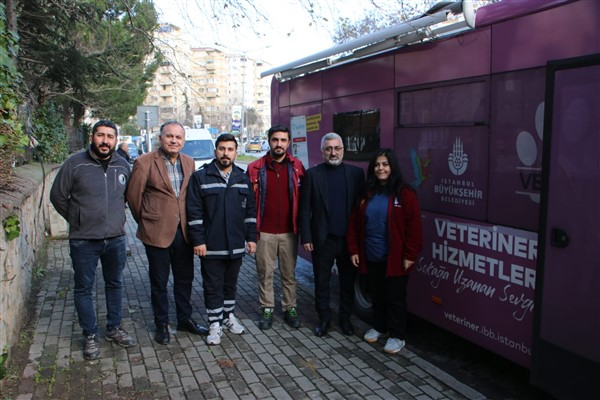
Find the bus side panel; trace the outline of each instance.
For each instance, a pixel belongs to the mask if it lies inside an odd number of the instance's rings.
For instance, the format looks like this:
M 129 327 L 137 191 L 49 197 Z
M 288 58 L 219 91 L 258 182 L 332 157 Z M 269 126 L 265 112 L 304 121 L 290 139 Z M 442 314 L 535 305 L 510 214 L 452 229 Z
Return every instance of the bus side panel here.
M 492 37 L 492 73 L 528 68 L 545 65 L 547 60 L 559 59 L 595 53 L 600 46 L 600 29 L 597 18 L 600 14 L 600 2 L 596 1 L 581 0 L 566 4 L 546 11 L 499 23 L 493 26 Z
M 537 230 L 538 225 L 541 182 L 544 102 L 545 68 L 512 72 L 493 76 L 491 83 L 491 125 L 489 197 L 489 222 L 530 230 Z
M 275 125 L 280 124 L 285 126 L 289 128 L 290 126 L 291 112 L 290 107 L 283 107 L 278 110 L 278 117 L 276 120 L 275 116 L 272 116 L 272 124 Z
M 456 127 L 421 127 L 396 129 L 395 148 L 399 159 L 400 167 L 405 177 L 417 191 L 422 209 L 484 221 L 487 216 L 487 176 L 489 136 L 487 127 L 460 126 Z
M 335 68 L 323 72 L 323 98 L 332 98 L 388 89 L 394 87 L 394 58 L 393 53 L 389 53 L 371 58 L 343 65 L 343 73 L 340 73 L 339 69 Z
M 533 320 L 533 310 L 537 237 L 535 233 L 426 212 L 422 213 L 425 240 L 425 246 L 412 274 L 408 288 L 408 301 L 409 311 L 510 360 L 525 367 L 529 367 L 531 354 L 531 335 Z
M 301 77 L 297 79 L 290 81 L 290 105 L 302 104 L 314 101 L 320 101 L 322 98 L 322 72 Z
M 491 37 L 489 27 L 482 30 L 470 32 L 446 40 L 427 43 L 422 45 L 410 46 L 397 52 L 396 56 L 395 81 L 396 87 L 410 86 L 476 76 L 488 75 L 490 71 L 490 59 L 480 55 L 490 54 Z
M 272 101 L 277 104 L 277 107 L 286 107 L 290 105 L 290 80 L 285 82 L 277 82 L 277 84 L 274 83 L 272 91 Z

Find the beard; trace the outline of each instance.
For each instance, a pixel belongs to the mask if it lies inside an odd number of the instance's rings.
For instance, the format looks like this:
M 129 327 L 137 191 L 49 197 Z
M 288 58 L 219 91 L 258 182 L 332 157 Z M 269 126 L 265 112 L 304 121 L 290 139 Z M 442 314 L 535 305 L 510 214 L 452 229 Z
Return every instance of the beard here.
M 277 159 L 282 157 L 285 156 L 286 150 L 281 147 L 275 147 L 277 148 L 273 149 L 270 151 L 271 155 L 272 158 Z
M 109 148 L 109 149 L 108 153 L 102 153 L 95 143 L 91 143 L 91 148 L 93 153 L 100 159 L 106 159 L 110 158 L 115 150 L 115 148 Z
M 217 159 L 217 165 L 220 169 L 224 169 L 229 167 L 232 166 L 233 162 L 231 159 L 222 158 L 218 158 L 220 159 Z
M 327 159 L 326 162 L 328 165 L 333 166 L 337 166 L 341 164 L 342 162 L 342 160 L 338 158 L 336 159 Z

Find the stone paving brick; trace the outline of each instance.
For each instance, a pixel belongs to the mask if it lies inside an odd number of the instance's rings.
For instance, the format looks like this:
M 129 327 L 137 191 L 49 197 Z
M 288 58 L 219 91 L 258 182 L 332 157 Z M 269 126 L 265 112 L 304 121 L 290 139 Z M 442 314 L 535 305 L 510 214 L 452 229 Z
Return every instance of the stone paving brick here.
M 169 391 L 169 395 L 170 399 L 175 400 L 184 400 L 187 398 L 182 388 L 178 387 L 179 388 L 170 388 Z
M 402 382 L 401 382 L 397 385 L 399 386 L 405 391 L 409 394 L 415 397 L 422 394 L 422 392 L 420 389 L 410 382 L 406 381 Z
M 244 380 L 247 384 L 250 384 L 260 382 L 260 379 L 258 375 L 252 370 L 248 370 L 246 371 L 242 371 L 241 374 Z
M 176 367 L 177 372 L 180 377 L 191 377 L 193 376 L 193 372 L 189 366 L 188 364 L 181 364 Z
M 415 400 L 432 400 L 432 398 L 427 395 L 423 394 L 425 395 L 420 395 L 415 397 Z
M 420 391 L 421 390 L 432 399 L 443 399 L 444 395 L 439 391 L 433 387 L 429 385 L 423 385 L 419 386 Z
M 252 391 L 252 393 L 260 399 L 266 398 L 271 396 L 271 394 L 267 388 L 261 383 L 250 384 L 249 386 Z
M 307 392 L 311 391 L 315 389 L 315 385 L 313 384 L 311 380 L 304 376 L 303 376 L 296 378 L 296 382 L 301 389 L 306 392 Z
M 211 378 L 209 374 L 206 370 L 202 370 L 204 371 L 196 371 L 195 373 L 195 377 L 199 384 L 203 384 L 208 383 L 211 381 Z
M 275 399 L 279 400 L 283 400 L 292 399 L 292 398 L 283 387 L 277 387 L 275 388 L 271 388 L 270 390 Z

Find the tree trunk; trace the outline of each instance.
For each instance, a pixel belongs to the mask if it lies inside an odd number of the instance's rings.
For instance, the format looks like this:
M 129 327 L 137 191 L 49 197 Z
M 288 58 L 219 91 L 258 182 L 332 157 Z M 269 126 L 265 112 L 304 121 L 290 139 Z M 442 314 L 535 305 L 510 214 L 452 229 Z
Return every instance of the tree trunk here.
M 17 19 L 16 6 L 17 0 L 4 0 L 7 26 L 7 31 L 12 32 L 17 32 Z

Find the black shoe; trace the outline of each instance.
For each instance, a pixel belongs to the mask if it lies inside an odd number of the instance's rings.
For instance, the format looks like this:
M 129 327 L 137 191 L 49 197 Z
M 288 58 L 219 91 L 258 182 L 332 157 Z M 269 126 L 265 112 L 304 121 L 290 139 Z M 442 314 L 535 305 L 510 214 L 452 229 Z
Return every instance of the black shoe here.
M 354 333 L 354 328 L 350 321 L 340 321 L 339 325 L 341 333 L 347 336 L 352 336 Z
M 156 334 L 155 337 L 155 341 L 160 344 L 167 345 L 170 341 L 170 336 L 168 326 L 168 324 L 157 324 Z
M 179 322 L 177 326 L 177 330 L 180 331 L 186 331 L 194 334 L 201 335 L 207 335 L 209 331 L 208 328 L 207 328 L 196 323 L 192 318 Z
M 299 328 L 301 324 L 295 307 L 289 307 L 284 313 L 284 319 L 287 324 L 293 328 Z
M 262 312 L 261 320 L 259 322 L 259 329 L 263 330 L 267 330 L 271 328 L 273 320 L 273 310 L 270 308 L 264 308 Z
M 330 325 L 330 321 L 328 320 L 321 320 L 317 326 L 315 327 L 314 332 L 317 337 L 321 337 L 325 336 L 328 332 Z

